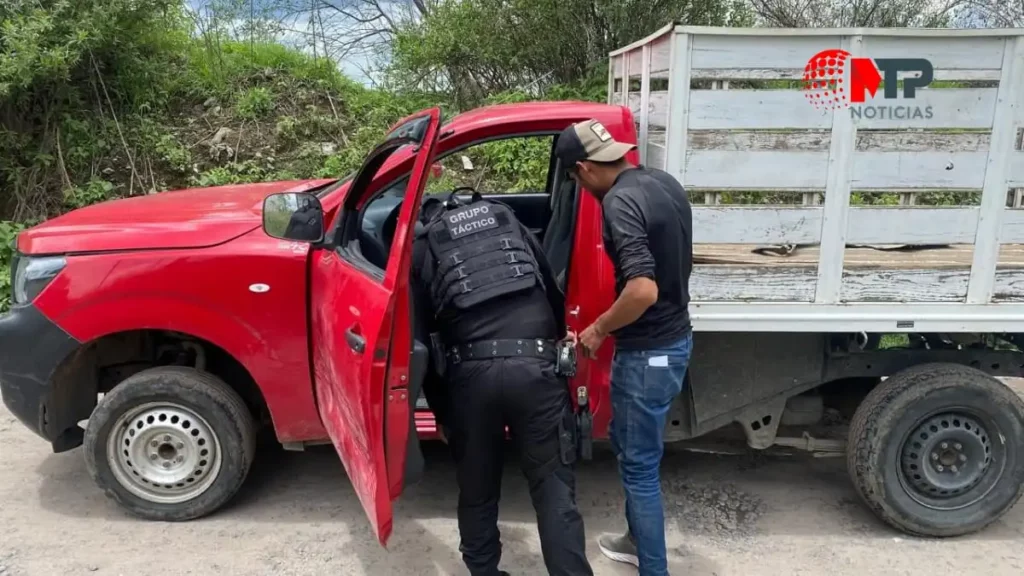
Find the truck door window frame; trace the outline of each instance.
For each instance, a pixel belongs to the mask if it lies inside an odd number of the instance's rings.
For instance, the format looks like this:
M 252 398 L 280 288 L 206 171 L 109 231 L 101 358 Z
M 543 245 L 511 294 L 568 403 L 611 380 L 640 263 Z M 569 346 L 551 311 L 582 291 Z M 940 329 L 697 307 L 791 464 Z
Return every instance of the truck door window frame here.
M 366 186 L 372 182 L 373 178 L 387 159 L 402 146 L 416 143 L 407 139 L 387 141 L 372 152 L 363 168 L 372 168 L 371 176 L 358 175 L 353 183 L 351 189 L 340 209 L 331 232 L 330 242 L 338 256 L 361 272 L 383 284 L 387 268 L 379 268 L 366 259 L 359 246 L 359 229 L 361 210 L 358 206 L 358 201 L 364 194 Z
M 419 146 L 419 142 L 410 138 L 396 137 L 379 145 L 367 157 L 367 161 L 354 178 L 351 190 L 360 192 L 347 194 L 336 218 L 328 240 L 333 244 L 339 256 L 348 263 L 379 282 L 383 282 L 386 270 L 375 265 L 364 256 L 360 245 L 363 214 L 367 207 L 402 181 L 406 180 L 406 190 L 403 194 L 401 205 L 406 200 L 407 186 L 415 159 L 415 153 L 401 161 L 409 164 L 409 168 L 388 181 L 375 185 L 374 181 L 381 167 L 389 157 L 406 145 Z M 553 196 L 557 191 L 552 188 L 555 182 L 559 182 L 555 170 L 559 164 L 554 154 L 554 146 L 560 131 L 554 130 L 542 130 L 499 135 L 475 140 L 437 154 L 434 161 L 437 162 L 472 147 L 496 141 L 533 137 L 552 137 L 552 143 L 545 192 Z M 372 176 L 365 181 L 363 171 L 372 166 Z M 578 203 L 577 197 L 573 203 L 573 221 Z M 375 189 L 371 194 L 364 193 L 367 188 Z M 443 126 L 440 130 L 443 139 L 445 130 Z
M 380 169 L 391 156 L 403 147 L 412 145 L 416 147 L 406 161 L 415 162 L 417 152 L 422 144 L 432 116 L 428 113 L 412 117 L 386 135 L 384 141 L 377 145 L 367 156 L 365 161 L 355 175 L 327 239 L 328 244 L 333 247 L 339 258 L 376 281 L 383 284 L 386 273 L 386 263 L 384 268 L 379 268 L 371 263 L 363 254 L 359 246 L 360 217 L 362 210 L 370 201 L 363 201 L 377 176 Z M 372 199 L 380 191 L 376 191 L 368 197 Z M 411 165 L 405 177 L 411 175 Z

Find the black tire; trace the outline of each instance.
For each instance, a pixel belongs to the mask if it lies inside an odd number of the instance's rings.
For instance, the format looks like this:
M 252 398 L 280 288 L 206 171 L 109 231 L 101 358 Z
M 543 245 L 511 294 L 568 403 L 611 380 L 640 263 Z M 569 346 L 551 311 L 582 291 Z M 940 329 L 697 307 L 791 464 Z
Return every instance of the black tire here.
M 144 519 L 162 521 L 187 521 L 207 515 L 222 507 L 234 496 L 247 476 L 255 455 L 256 424 L 241 396 L 215 376 L 192 368 L 172 366 L 153 368 L 134 374 L 105 395 L 91 416 L 84 438 L 84 449 L 87 468 L 94 481 L 113 500 L 129 512 Z M 201 481 L 205 488 L 186 501 L 168 503 L 138 495 L 138 491 L 151 485 L 154 492 L 162 489 L 159 485 L 140 480 L 133 481 L 126 473 L 142 478 L 136 471 L 144 468 L 142 464 L 132 464 L 128 450 L 149 450 L 148 445 L 130 446 L 128 435 L 135 436 L 134 425 L 138 427 L 140 441 L 146 432 L 161 436 L 156 426 L 168 425 L 171 420 L 180 424 L 182 437 L 188 442 L 188 431 L 200 446 L 217 447 L 203 453 L 219 454 L 218 465 L 203 459 L 199 462 L 208 469 L 185 469 L 198 455 L 186 457 L 187 449 L 181 452 L 181 474 L 188 474 L 187 482 Z M 149 403 L 164 403 L 173 416 L 167 421 L 158 407 L 113 428 L 123 416 Z M 115 472 L 108 457 L 108 444 L 117 441 L 117 449 L 123 448 L 127 468 L 120 464 Z M 187 418 L 175 416 L 186 412 L 174 412 L 175 408 L 186 410 L 199 417 L 195 426 Z M 145 428 L 144 414 L 149 414 L 152 430 Z M 180 490 L 195 489 L 199 484 L 182 484 Z M 157 465 L 146 462 L 145 468 L 157 471 Z M 129 447 L 122 447 L 119 440 L 122 436 Z M 152 439 L 152 447 L 163 440 Z M 149 456 L 155 461 L 159 457 L 154 453 Z M 128 480 L 118 481 L 119 474 Z M 154 415 L 162 424 L 154 423 Z
M 913 536 L 946 537 L 973 533 L 996 521 L 1019 500 L 1024 490 L 1024 401 L 1012 390 L 998 380 L 978 370 L 959 365 L 933 364 L 917 366 L 897 373 L 868 393 L 851 422 L 847 458 L 848 470 L 859 496 L 886 523 Z

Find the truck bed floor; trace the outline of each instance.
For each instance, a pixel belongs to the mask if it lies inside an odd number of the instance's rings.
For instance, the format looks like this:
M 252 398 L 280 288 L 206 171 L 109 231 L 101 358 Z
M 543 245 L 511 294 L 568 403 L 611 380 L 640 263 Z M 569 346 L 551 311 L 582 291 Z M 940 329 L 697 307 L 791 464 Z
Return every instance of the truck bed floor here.
M 973 245 L 946 245 L 917 247 L 902 249 L 898 246 L 857 247 L 847 246 L 844 259 L 844 268 L 924 269 L 970 269 L 973 256 Z M 786 255 L 784 247 L 734 244 L 694 244 L 694 264 L 710 264 L 723 266 L 794 267 L 816 267 L 819 260 L 819 247 L 815 245 L 798 246 Z M 1024 244 L 1001 245 L 999 268 L 1024 268 Z M 758 248 L 768 248 L 769 250 L 757 252 Z

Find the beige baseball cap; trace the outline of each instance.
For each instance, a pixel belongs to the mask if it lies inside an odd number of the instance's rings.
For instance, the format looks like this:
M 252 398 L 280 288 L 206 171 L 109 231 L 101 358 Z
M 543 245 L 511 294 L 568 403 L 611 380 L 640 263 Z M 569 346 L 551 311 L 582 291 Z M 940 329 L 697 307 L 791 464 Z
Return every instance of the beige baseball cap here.
M 596 120 L 593 119 L 577 123 L 565 129 L 560 135 L 555 148 L 555 153 L 567 167 L 574 166 L 577 162 L 586 160 L 598 162 L 612 162 L 623 158 L 635 145 L 616 141 L 602 124 Z

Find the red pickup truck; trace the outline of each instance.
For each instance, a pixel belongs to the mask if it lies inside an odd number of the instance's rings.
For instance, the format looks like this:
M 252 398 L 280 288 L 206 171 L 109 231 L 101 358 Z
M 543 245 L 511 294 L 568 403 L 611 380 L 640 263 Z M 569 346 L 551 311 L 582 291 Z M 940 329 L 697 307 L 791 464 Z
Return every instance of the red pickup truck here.
M 425 110 L 398 123 L 353 176 L 339 180 L 284 182 L 177 191 L 111 201 L 71 212 L 21 233 L 13 269 L 13 308 L 0 319 L 0 393 L 11 412 L 60 452 L 83 445 L 87 466 L 96 483 L 122 507 L 148 520 L 189 520 L 209 514 L 228 502 L 245 479 L 254 457 L 257 431 L 269 427 L 286 449 L 332 441 L 382 545 L 392 532 L 392 503 L 418 475 L 422 462 L 418 440 L 437 437 L 433 419 L 422 401 L 421 386 L 431 364 L 426 344 L 414 339 L 408 281 L 413 234 L 424 191 L 437 165 L 469 148 L 508 138 L 554 139 L 570 123 L 596 117 L 620 141 L 637 142 L 633 113 L 624 106 L 562 102 L 489 107 L 462 114 L 443 124 L 438 109 Z M 885 357 L 863 333 L 703 332 L 697 313 L 695 355 L 686 391 L 675 403 L 666 435 L 669 441 L 735 436 L 757 449 L 780 445 L 843 454 L 843 442 L 808 435 L 823 419 L 823 403 L 849 416 L 869 391 L 870 419 L 883 403 L 904 401 L 878 382 L 884 376 L 923 362 L 955 361 L 954 357 L 905 350 Z M 500 195 L 539 237 L 566 293 L 568 326 L 580 331 L 613 303 L 613 270 L 603 251 L 599 202 L 576 186 L 551 155 L 544 191 Z M 867 500 L 884 519 L 909 532 L 947 534 L 974 531 L 1002 515 L 1020 495 L 1021 456 L 977 430 L 935 457 L 999 463 L 1000 469 L 954 490 L 985 489 L 970 511 L 891 505 L 882 491 L 868 492 Z M 595 439 L 607 437 L 609 372 L 614 342 L 606 344 L 595 359 L 581 358 L 571 387 L 587 389 Z M 854 477 L 857 482 L 891 481 L 891 468 L 878 465 L 876 446 L 899 447 L 882 425 L 855 426 Z M 1019 401 L 1003 403 L 964 425 L 1002 425 L 1018 441 Z M 971 390 L 991 385 L 974 375 L 938 366 Z M 984 362 L 995 363 L 1002 353 L 991 351 Z

